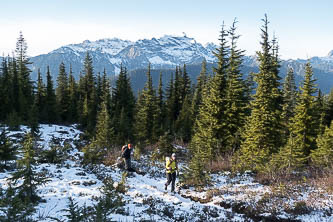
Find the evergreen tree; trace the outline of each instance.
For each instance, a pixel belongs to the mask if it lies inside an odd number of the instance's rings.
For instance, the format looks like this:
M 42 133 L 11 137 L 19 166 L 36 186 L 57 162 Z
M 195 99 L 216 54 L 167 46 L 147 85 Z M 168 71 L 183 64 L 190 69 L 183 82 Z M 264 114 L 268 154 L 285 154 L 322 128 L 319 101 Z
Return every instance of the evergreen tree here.
M 197 79 L 197 83 L 195 89 L 193 98 L 191 106 L 192 117 L 194 121 L 195 120 L 199 112 L 199 108 L 202 102 L 203 90 L 207 82 L 207 64 L 206 60 L 203 60 L 201 68 L 201 71 Z
M 149 63 L 147 74 L 147 81 L 144 88 L 140 94 L 137 104 L 136 110 L 135 123 L 136 139 L 140 142 L 146 144 L 151 144 L 157 139 L 156 134 L 154 131 L 156 122 L 156 118 L 158 114 L 157 112 L 156 97 L 155 92 L 152 81 L 150 64 Z
M 34 97 L 35 97 L 34 103 L 35 103 L 37 111 L 38 120 L 42 122 L 45 122 L 46 120 L 46 100 L 45 102 L 46 96 L 46 92 L 45 85 L 44 85 L 40 71 L 40 69 L 38 69 L 37 84 L 37 90 Z
M 263 20 L 264 24 L 261 30 L 262 32 L 262 51 L 257 53 L 259 64 L 259 72 L 255 77 L 257 87 L 254 99 L 251 103 L 252 110 L 251 115 L 246 122 L 244 132 L 243 134 L 244 140 L 239 151 L 235 157 L 235 162 L 234 169 L 243 170 L 249 170 L 260 171 L 264 169 L 265 165 L 269 160 L 272 153 L 276 153 L 281 146 L 281 142 L 280 109 L 279 100 L 281 96 L 279 92 L 278 64 L 275 64 L 278 62 L 273 49 L 272 53 L 272 44 L 269 40 L 268 29 L 268 24 L 267 15 Z
M 96 100 L 97 110 L 100 110 L 102 106 L 103 95 L 102 88 L 102 78 L 100 72 L 98 72 L 96 84 Z
M 284 146 L 280 149 L 279 153 L 273 154 L 272 158 L 267 169 L 271 169 L 273 171 L 270 173 L 280 173 L 284 174 L 289 175 L 295 171 L 296 170 L 300 170 L 305 165 L 307 158 L 303 151 L 301 147 L 297 146 L 296 143 L 294 136 L 291 134 L 285 146 Z
M 239 37 L 236 33 L 236 25 L 237 21 L 235 19 L 229 31 L 230 41 L 230 52 L 229 65 L 227 71 L 226 85 L 225 108 L 225 137 L 223 146 L 225 147 L 224 149 L 228 152 L 233 152 L 239 148 L 240 142 L 240 138 L 241 130 L 244 124 L 246 115 L 247 101 L 245 93 L 246 92 L 246 88 L 240 68 L 242 63 L 243 51 L 237 48 L 237 41 Z
M 324 121 L 325 126 L 328 126 L 329 127 L 332 121 L 333 117 L 333 88 L 332 88 L 328 96 L 325 108 L 325 112 Z
M 178 117 L 178 118 L 175 123 L 175 127 L 176 129 L 177 135 L 183 142 L 188 143 L 190 140 L 192 135 L 193 119 L 192 113 L 190 108 L 191 106 L 191 101 L 192 101 L 190 97 L 192 95 L 187 95 L 184 100 L 183 102 L 183 106 Z
M 162 73 L 161 71 L 159 78 L 159 82 L 157 96 L 157 117 L 155 123 L 155 128 L 154 130 L 156 134 L 158 137 L 162 135 L 165 129 L 165 120 L 166 116 L 165 109 L 164 95 L 162 77 Z
M 173 75 L 171 75 L 171 78 L 168 84 L 166 91 L 166 105 L 165 103 L 166 109 L 166 127 L 168 131 L 172 134 L 174 126 L 174 102 L 175 98 L 174 91 L 174 82 Z
M 185 168 L 185 172 L 183 182 L 186 184 L 198 187 L 202 187 L 209 183 L 210 181 L 210 175 L 208 171 L 206 166 L 207 162 L 203 160 L 207 159 L 207 155 L 206 152 L 198 147 L 195 147 L 197 150 L 194 151 L 189 164 L 188 167 Z
M 77 112 L 78 118 L 78 122 L 83 126 L 85 121 L 84 120 L 85 117 L 84 112 L 84 108 L 85 92 L 85 88 L 84 79 L 82 75 L 82 72 L 80 72 L 79 77 L 77 90 L 78 92 Z
M 295 82 L 294 72 L 292 68 L 289 68 L 283 85 L 283 104 L 282 111 L 283 109 L 282 116 L 282 125 L 283 123 L 285 129 L 284 132 L 284 138 L 288 138 L 289 134 L 290 122 L 294 115 L 296 103 L 297 103 L 297 90 Z
M 56 123 L 58 119 L 58 116 L 56 111 L 57 107 L 56 95 L 55 94 L 52 77 L 50 73 L 50 70 L 48 65 L 47 68 L 47 78 L 46 93 L 45 104 L 46 120 L 49 123 Z
M 19 92 L 19 96 L 20 108 L 19 113 L 23 120 L 28 120 L 28 116 L 25 114 L 29 113 L 30 108 L 33 103 L 33 83 L 30 78 L 30 73 L 31 71 L 28 66 L 31 64 L 27 55 L 27 44 L 23 36 L 22 32 L 20 32 L 20 34 L 16 44 L 16 48 L 15 52 L 16 54 L 17 68 L 19 84 L 20 91 L 17 92 Z
M 64 63 L 62 62 L 59 66 L 59 73 L 57 78 L 57 82 L 56 95 L 59 112 L 61 122 L 67 122 L 68 118 L 69 108 L 69 101 L 68 82 L 68 77 L 66 72 Z
M 292 118 L 291 135 L 294 139 L 296 147 L 304 152 L 305 156 L 308 156 L 312 150 L 316 149 L 316 142 L 317 132 L 316 127 L 318 127 L 318 120 L 316 110 L 314 93 L 318 90 L 315 87 L 315 79 L 313 79 L 313 74 L 312 67 L 308 61 L 305 66 L 305 78 L 303 84 L 300 88 L 300 92 L 299 101 L 296 106 L 295 111 L 295 116 Z
M 191 93 L 191 81 L 188 75 L 186 67 L 186 64 L 183 65 L 183 70 L 181 78 L 180 96 L 181 98 L 181 109 L 182 107 L 186 97 L 190 95 Z
M 317 97 L 315 100 L 314 117 L 315 115 L 316 121 L 315 119 L 316 124 L 314 127 L 318 136 L 324 133 L 325 129 L 325 111 L 327 104 L 326 106 L 323 95 L 320 89 L 319 88 Z
M 332 168 L 333 166 L 333 123 L 331 123 L 330 128 L 326 127 L 324 134 L 321 135 L 316 139 L 318 147 L 317 149 L 311 151 L 311 153 L 310 157 L 313 164 L 314 165 L 320 168 L 328 168 L 326 167 Z
M 35 171 L 36 162 L 35 157 L 35 147 L 36 142 L 31 134 L 27 134 L 23 142 L 23 158 L 18 161 L 19 168 L 18 171 L 14 172 L 11 179 L 16 184 L 18 180 L 23 180 L 23 183 L 18 185 L 16 188 L 18 190 L 20 198 L 25 201 L 32 202 L 36 202 L 40 199 L 37 194 L 37 190 L 38 186 L 45 184 L 47 181 L 46 177 L 41 174 Z
M 183 88 L 182 83 L 182 74 L 180 69 L 181 68 L 177 66 L 175 72 L 174 86 L 173 87 L 172 99 L 170 102 L 172 108 L 171 109 L 172 113 L 171 114 L 171 119 L 172 124 L 173 126 L 178 117 L 181 109 L 182 107 L 182 92 Z M 174 130 L 173 128 L 172 131 Z
M 20 115 L 21 111 L 21 103 L 22 95 L 21 97 L 22 91 L 20 84 L 19 75 L 18 75 L 16 59 L 14 58 L 12 58 L 9 62 L 9 67 L 12 78 L 12 104 L 13 108 L 12 113 L 14 113 L 16 115 Z
M 95 136 L 91 144 L 90 144 L 83 149 L 85 156 L 86 161 L 93 162 L 93 163 L 102 161 L 106 154 L 106 151 L 110 149 L 114 143 L 113 144 L 114 133 L 113 129 L 111 126 L 111 121 L 107 107 L 107 93 L 106 90 L 103 94 L 102 99 L 101 109 L 99 112 L 97 117 L 96 132 Z
M 111 114 L 111 99 L 110 82 L 107 76 L 107 75 L 105 68 L 103 73 L 102 80 L 102 92 L 104 99 L 106 103 L 107 108 L 109 113 Z M 103 101 L 103 98 L 102 99 Z
M 78 116 L 77 112 L 78 108 L 78 91 L 76 82 L 72 72 L 72 66 L 70 66 L 70 69 L 68 83 L 69 104 L 68 113 L 68 118 L 69 122 L 74 123 L 76 123 L 78 120 Z
M 191 86 L 191 82 L 186 69 L 186 65 L 184 63 L 183 69 L 182 73 L 179 68 L 180 77 L 179 84 L 179 102 L 180 103 L 176 104 L 180 106 L 179 114 L 178 114 L 176 119 L 175 120 L 175 127 L 176 135 L 182 140 L 186 142 L 189 142 L 191 135 L 193 123 L 190 106 L 191 108 L 191 101 L 193 96 L 192 93 Z
M 1 221 L 5 222 L 20 221 L 25 222 L 32 221 L 31 217 L 32 215 L 35 211 L 33 204 L 29 203 L 26 202 L 28 201 L 22 201 L 22 200 L 17 194 L 16 196 L 16 192 L 11 183 L 9 183 L 9 185 L 4 194 L 3 198 L 1 198 L 0 203 L 1 208 L 0 211 L 2 211 L 0 218 Z
M 291 118 L 290 131 L 290 135 L 287 144 L 281 149 L 279 153 L 273 155 L 271 162 L 273 168 L 272 170 L 276 172 L 277 169 L 281 172 L 289 174 L 295 171 L 299 171 L 306 165 L 310 152 L 314 150 L 316 146 L 315 142 L 317 130 L 319 126 L 318 123 L 319 122 L 316 113 L 316 106 L 315 99 L 313 95 L 316 91 L 314 83 L 313 75 L 311 66 L 309 62 L 305 65 L 305 77 L 302 88 L 300 86 L 300 92 L 299 99 L 296 105 L 295 110 L 295 115 Z
M 133 140 L 133 133 L 134 114 L 135 98 L 132 91 L 130 80 L 127 75 L 127 69 L 121 66 L 120 73 L 116 82 L 116 85 L 112 92 L 111 105 L 112 115 L 111 117 L 112 121 L 112 125 L 115 130 L 116 144 L 123 144 Z
M 254 98 L 253 97 L 255 93 L 256 86 L 255 77 L 255 73 L 251 72 L 252 73 L 249 73 L 245 80 L 245 93 L 244 91 L 245 98 L 247 102 L 246 117 L 250 116 L 251 112 L 251 102 Z
M 12 143 L 8 137 L 7 135 L 8 133 L 6 130 L 6 128 L 3 128 L 0 133 L 0 163 L 3 162 L 3 166 L 1 163 L 0 168 L 1 171 L 4 168 L 6 168 L 6 165 L 7 161 L 14 160 L 16 159 L 16 148 Z
M 226 38 L 228 36 L 223 24 L 220 36 L 220 47 L 216 54 L 218 61 L 218 67 L 214 69 L 214 75 L 209 83 L 207 84 L 203 94 L 203 98 L 195 124 L 194 135 L 192 139 L 191 146 L 194 152 L 198 152 L 196 158 L 202 157 L 202 153 L 206 153 L 205 161 L 211 160 L 218 154 L 225 151 L 223 146 L 222 146 L 225 133 L 224 113 L 225 109 L 225 97 L 226 77 L 228 66 L 228 50 Z
M 6 58 L 3 58 L 2 64 L 0 72 L 1 73 L 0 78 L 0 104 L 1 102 L 0 109 L 0 121 L 5 121 L 7 116 L 12 112 L 13 106 L 13 98 L 12 92 L 13 94 L 12 87 L 12 77 L 9 72 L 8 63 Z
M 83 82 L 84 86 L 83 97 L 83 116 L 81 116 L 81 122 L 82 126 L 86 128 L 89 133 L 93 133 L 95 127 L 96 121 L 97 110 L 96 97 L 96 84 L 93 69 L 92 59 L 89 53 L 87 52 L 84 63 L 84 68 L 83 72 L 84 76 Z
M 157 148 L 154 152 L 152 156 L 152 159 L 155 160 L 160 160 L 164 161 L 166 157 L 170 156 L 171 154 L 175 152 L 174 147 L 172 144 L 172 137 L 166 132 L 161 136 L 160 136 L 157 144 Z
M 217 155 L 224 151 L 224 147 L 222 147 L 223 142 L 223 138 L 225 134 L 224 127 L 224 114 L 225 108 L 224 103 L 225 97 L 226 77 L 228 66 L 228 50 L 226 38 L 228 34 L 223 24 L 220 36 L 220 47 L 215 54 L 218 60 L 218 64 L 217 68 L 214 68 L 214 75 L 204 89 L 202 101 L 195 124 L 194 134 L 190 146 L 192 155 L 189 167 L 186 172 L 186 178 L 196 178 L 200 184 L 208 182 L 207 174 L 207 163 L 212 160 Z
M 39 130 L 39 124 L 38 107 L 37 102 L 35 99 L 33 106 L 32 104 L 32 108 L 29 110 L 29 114 L 28 125 L 30 129 L 30 132 L 34 137 L 38 135 L 40 131 Z

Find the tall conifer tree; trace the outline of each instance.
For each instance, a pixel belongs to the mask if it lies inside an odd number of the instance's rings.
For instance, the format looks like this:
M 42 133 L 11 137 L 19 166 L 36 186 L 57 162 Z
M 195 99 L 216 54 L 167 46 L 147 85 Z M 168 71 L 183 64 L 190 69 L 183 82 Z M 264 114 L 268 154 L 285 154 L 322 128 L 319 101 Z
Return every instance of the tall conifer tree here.
M 290 131 L 290 135 L 287 144 L 282 148 L 278 154 L 273 155 L 272 161 L 273 170 L 276 171 L 276 168 L 283 170 L 283 173 L 292 173 L 293 171 L 302 169 L 306 164 L 311 151 L 315 150 L 316 144 L 316 136 L 318 125 L 318 119 L 316 113 L 316 106 L 314 94 L 316 90 L 314 82 L 312 69 L 310 63 L 308 62 L 305 67 L 305 78 L 303 84 L 300 88 L 299 100 L 295 108 L 295 115 L 291 118 Z
M 96 93 L 96 80 L 94 75 L 92 59 L 89 53 L 87 52 L 84 62 L 83 73 L 83 84 L 82 89 L 80 92 L 82 93 L 81 97 L 83 102 L 82 101 L 83 107 L 82 106 L 83 112 L 80 119 L 81 121 L 82 126 L 86 128 L 88 132 L 92 135 L 95 127 L 96 122 L 97 108 L 96 100 L 97 96 Z
M 46 94 L 46 105 L 45 103 L 46 108 L 45 108 L 47 116 L 46 118 L 48 123 L 56 123 L 58 119 L 58 114 L 56 111 L 57 107 L 57 103 L 56 98 L 52 77 L 50 71 L 49 66 L 47 66 L 47 75 Z
M 1 105 L 0 106 L 0 121 L 5 121 L 7 116 L 12 112 L 13 106 L 13 96 L 12 83 L 13 85 L 12 79 L 12 75 L 10 75 L 7 59 L 5 58 L 4 57 L 1 65 L 0 76 L 0 88 L 1 86 L 0 93 L 0 101 Z
M 308 156 L 312 150 L 316 149 L 316 141 L 317 133 L 316 126 L 318 126 L 318 122 L 317 113 L 314 94 L 317 90 L 315 86 L 315 79 L 313 79 L 313 73 L 311 65 L 308 61 L 305 66 L 305 78 L 303 84 L 301 88 L 300 97 L 295 109 L 295 115 L 292 120 L 291 133 L 291 137 L 295 137 L 295 147 L 297 147 L 304 152 L 305 155 Z
M 22 32 L 21 31 L 19 37 L 17 40 L 15 54 L 16 56 L 18 77 L 19 83 L 19 89 L 20 87 L 19 96 L 20 108 L 19 113 L 23 120 L 28 120 L 28 116 L 27 114 L 30 110 L 33 103 L 33 83 L 30 78 L 30 74 L 31 70 L 28 67 L 31 63 L 27 54 L 27 44 L 23 36 Z
M 282 123 L 284 127 L 284 137 L 288 139 L 289 135 L 290 122 L 293 117 L 295 112 L 295 108 L 297 101 L 297 90 L 295 82 L 294 72 L 292 68 L 289 68 L 283 85 L 283 104 L 282 111 L 283 109 L 282 116 Z
M 37 110 L 38 120 L 42 122 L 45 122 L 46 120 L 46 106 L 45 108 L 46 100 L 46 91 L 40 71 L 40 69 L 38 69 L 37 80 L 37 90 L 35 94 L 35 103 Z
M 136 113 L 135 119 L 136 119 L 135 127 L 136 131 L 136 137 L 138 141 L 142 143 L 149 144 L 153 143 L 157 138 L 156 134 L 154 131 L 156 122 L 157 114 L 157 108 L 155 91 L 153 87 L 151 72 L 150 64 L 149 63 L 147 73 L 147 81 L 144 88 L 140 94 L 137 104 Z
M 266 163 L 269 161 L 271 153 L 276 153 L 279 149 L 281 142 L 280 114 L 280 104 L 278 102 L 278 98 L 280 98 L 279 89 L 279 83 L 277 58 L 272 49 L 272 44 L 269 40 L 268 29 L 268 22 L 267 17 L 265 14 L 264 24 L 261 30 L 262 32 L 262 42 L 261 40 L 262 51 L 257 53 L 259 64 L 259 73 L 256 74 L 255 79 L 257 83 L 257 87 L 254 99 L 251 103 L 252 110 L 251 115 L 247 121 L 245 127 L 245 132 L 243 133 L 244 141 L 241 145 L 241 148 L 236 157 L 234 168 L 241 170 L 251 170 L 260 171 L 264 169 Z
M 161 71 L 159 78 L 159 82 L 157 96 L 156 100 L 157 104 L 157 116 L 155 126 L 155 130 L 157 137 L 162 136 L 163 133 L 165 129 L 165 127 L 166 119 L 165 121 L 166 116 L 165 109 L 164 94 L 162 78 L 162 73 Z
M 207 82 L 207 64 L 206 60 L 203 60 L 200 73 L 197 79 L 197 84 L 196 84 L 193 98 L 191 106 L 191 110 L 193 118 L 193 120 L 195 120 L 199 112 L 199 108 L 202 102 L 203 90 Z
M 239 39 L 239 35 L 236 34 L 236 25 L 237 21 L 235 19 L 229 31 L 230 41 L 230 52 L 229 65 L 227 71 L 226 85 L 225 112 L 225 129 L 226 127 L 225 138 L 223 144 L 226 152 L 233 152 L 238 149 L 241 141 L 240 134 L 245 121 L 247 101 L 245 93 L 246 92 L 246 88 L 241 71 L 242 58 L 244 51 L 237 48 L 237 40 Z
M 78 98 L 79 100 L 78 93 L 77 84 L 73 75 L 72 70 L 72 66 L 70 66 L 69 76 L 68 81 L 68 89 L 69 99 L 68 118 L 69 122 L 76 123 L 78 120 L 78 116 L 77 112 L 78 108 Z
M 68 118 L 69 106 L 69 102 L 68 83 L 68 77 L 66 72 L 64 63 L 62 62 L 59 66 L 59 71 L 57 79 L 57 84 L 56 93 L 58 108 L 61 121 L 62 122 L 66 122 Z
M 215 54 L 218 60 L 218 67 L 214 69 L 214 75 L 211 81 L 206 85 L 206 89 L 203 95 L 202 104 L 200 107 L 199 114 L 195 124 L 194 135 L 190 146 L 197 152 L 201 149 L 200 153 L 206 153 L 206 160 L 211 160 L 218 154 L 225 151 L 223 146 L 223 141 L 225 133 L 225 118 L 224 114 L 225 110 L 226 80 L 228 65 L 228 50 L 226 38 L 228 34 L 223 24 L 220 36 L 220 46 L 216 54 Z
M 215 54 L 218 60 L 218 66 L 214 70 L 214 75 L 204 89 L 203 98 L 195 124 L 194 135 L 191 141 L 190 148 L 191 146 L 191 159 L 189 167 L 185 176 L 189 178 L 194 177 L 202 184 L 206 183 L 208 179 L 207 174 L 207 164 L 217 155 L 224 151 L 224 147 L 222 147 L 223 142 L 223 138 L 225 134 L 224 127 L 225 127 L 224 122 L 225 101 L 226 77 L 228 66 L 228 50 L 226 38 L 228 34 L 223 23 L 220 35 L 220 45 Z
M 111 114 L 112 122 L 112 126 L 114 127 L 115 131 L 116 142 L 119 144 L 123 144 L 130 141 L 134 140 L 133 134 L 134 114 L 135 98 L 131 87 L 130 80 L 127 75 L 127 71 L 125 67 L 121 66 L 120 73 L 116 82 L 116 85 L 112 92 L 111 104 L 112 110 Z
M 165 103 L 166 109 L 166 129 L 172 134 L 174 126 L 174 103 L 175 98 L 174 87 L 174 81 L 173 74 L 171 74 L 171 77 L 166 89 L 166 105 Z
M 316 140 L 318 147 L 317 149 L 311 151 L 311 155 L 310 155 L 312 163 L 316 166 L 320 168 L 328 168 L 332 169 L 333 167 L 333 123 L 331 123 L 330 127 L 326 127 L 324 134 L 318 136 L 317 140 Z

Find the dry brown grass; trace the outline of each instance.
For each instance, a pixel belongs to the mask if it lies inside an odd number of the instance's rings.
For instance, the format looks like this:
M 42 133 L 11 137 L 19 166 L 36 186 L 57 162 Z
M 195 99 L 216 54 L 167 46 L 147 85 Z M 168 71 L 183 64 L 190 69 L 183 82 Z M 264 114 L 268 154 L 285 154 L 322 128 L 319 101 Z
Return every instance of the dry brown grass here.
M 109 151 L 108 151 L 106 156 L 104 160 L 103 159 L 103 163 L 107 166 L 109 166 L 113 165 L 117 162 L 117 158 L 120 157 L 121 157 L 121 149 L 113 149 Z
M 306 186 L 311 186 L 325 191 L 331 194 L 333 193 L 333 169 L 321 169 L 312 167 L 308 167 L 301 172 L 288 174 L 283 172 L 266 173 L 264 172 L 255 174 L 255 179 L 259 184 L 274 186 L 283 184 L 287 186 L 293 186 L 297 185 Z
M 333 169 L 325 169 L 327 170 L 317 171 L 315 175 L 311 175 L 313 176 L 309 179 L 309 183 L 313 186 L 320 189 L 324 190 L 329 193 L 332 194 L 333 194 Z
M 221 156 L 217 156 L 215 160 L 212 161 L 208 168 L 210 171 L 210 172 L 214 173 L 227 171 L 231 171 L 232 169 L 232 156 L 230 155 L 225 155 L 223 156 L 219 155 Z
M 299 174 L 297 173 L 293 174 L 289 174 L 282 172 L 267 173 L 268 172 L 260 172 L 255 174 L 255 180 L 259 183 L 265 185 L 283 184 L 288 183 L 297 183 L 302 182 L 304 178 L 304 174 Z

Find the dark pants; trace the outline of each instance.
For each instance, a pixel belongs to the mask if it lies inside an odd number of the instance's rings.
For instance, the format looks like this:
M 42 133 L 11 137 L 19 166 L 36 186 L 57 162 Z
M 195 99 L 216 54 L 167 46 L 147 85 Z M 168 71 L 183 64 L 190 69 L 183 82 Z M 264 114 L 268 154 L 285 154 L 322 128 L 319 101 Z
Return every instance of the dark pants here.
M 165 185 L 166 185 L 166 188 L 171 182 L 171 191 L 174 191 L 175 189 L 176 173 L 177 172 L 172 172 L 174 173 L 169 173 L 165 174 L 167 175 L 167 181 Z
M 124 158 L 125 168 L 127 170 L 131 170 L 131 159 L 129 158 Z

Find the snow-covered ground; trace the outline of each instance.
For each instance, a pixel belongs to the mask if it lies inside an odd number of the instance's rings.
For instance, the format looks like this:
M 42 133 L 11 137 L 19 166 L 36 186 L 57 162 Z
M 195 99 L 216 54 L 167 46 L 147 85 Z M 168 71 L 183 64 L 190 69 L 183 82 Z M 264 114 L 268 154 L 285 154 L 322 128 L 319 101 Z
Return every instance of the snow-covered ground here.
M 190 188 L 186 189 L 177 188 L 178 193 L 172 194 L 163 190 L 165 181 L 163 164 L 152 164 L 148 156 L 144 156 L 139 160 L 133 161 L 133 165 L 142 172 L 142 174 L 132 173 L 128 175 L 126 183 L 127 191 L 122 196 L 125 203 L 123 213 L 110 214 L 109 218 L 113 221 L 268 221 L 272 220 L 279 221 L 333 221 L 333 195 L 325 191 L 315 189 L 310 187 L 306 188 L 283 188 L 274 191 L 271 186 L 265 186 L 255 182 L 250 173 L 242 175 L 232 176 L 228 172 L 212 175 L 213 184 L 209 187 L 199 191 Z M 57 218 L 61 221 L 66 221 L 65 215 L 69 197 L 72 197 L 79 206 L 91 206 L 97 203 L 94 197 L 101 197 L 102 180 L 109 176 L 116 182 L 120 182 L 123 171 L 114 166 L 106 166 L 84 167 L 81 163 L 83 153 L 75 146 L 79 143 L 81 132 L 74 126 L 40 125 L 41 138 L 40 145 L 43 149 L 49 149 L 49 142 L 54 138 L 58 139 L 62 146 L 66 142 L 72 146 L 69 157 L 63 164 L 50 164 L 46 163 L 38 165 L 37 170 L 47 172 L 50 179 L 48 183 L 38 189 L 38 193 L 45 201 L 38 204 L 37 209 L 33 217 L 37 221 L 45 222 L 52 221 L 50 217 Z M 8 179 L 12 172 L 0 172 L 0 184 L 3 189 L 8 188 Z M 13 141 L 29 129 L 21 126 L 21 131 L 11 132 L 9 134 Z M 309 211 L 299 213 L 296 206 L 305 206 Z

